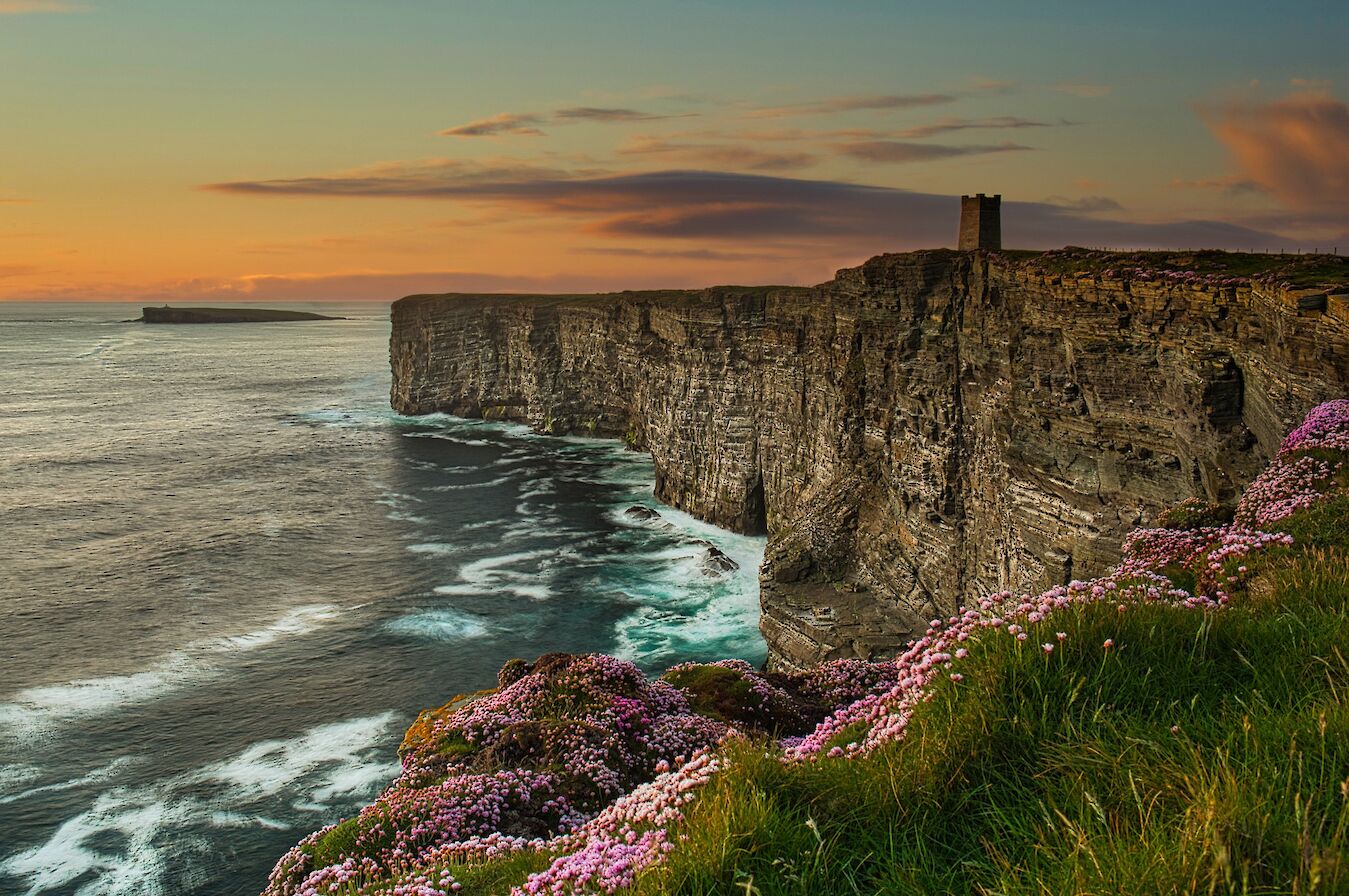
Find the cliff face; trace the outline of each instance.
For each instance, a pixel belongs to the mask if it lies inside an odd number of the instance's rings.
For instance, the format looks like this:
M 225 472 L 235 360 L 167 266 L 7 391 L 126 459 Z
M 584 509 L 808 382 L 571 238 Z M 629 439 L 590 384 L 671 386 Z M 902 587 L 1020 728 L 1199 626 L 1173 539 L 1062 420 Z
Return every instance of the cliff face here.
M 1349 390 L 1349 295 L 1307 301 L 1275 287 L 1211 287 L 1049 277 L 971 253 L 938 251 L 878 257 L 816 288 L 737 288 L 592 296 L 415 296 L 395 303 L 391 347 L 393 407 L 406 414 L 442 412 L 524 421 L 541 430 L 617 436 L 653 454 L 659 499 L 724 527 L 770 535 L 762 576 L 762 626 L 775 667 L 796 668 L 835 657 L 876 657 L 891 652 L 936 616 L 981 593 L 1007 588 L 1033 590 L 1099 572 L 1116 558 L 1121 535 L 1182 497 L 1231 498 L 1270 457 L 1284 431 L 1313 405 Z

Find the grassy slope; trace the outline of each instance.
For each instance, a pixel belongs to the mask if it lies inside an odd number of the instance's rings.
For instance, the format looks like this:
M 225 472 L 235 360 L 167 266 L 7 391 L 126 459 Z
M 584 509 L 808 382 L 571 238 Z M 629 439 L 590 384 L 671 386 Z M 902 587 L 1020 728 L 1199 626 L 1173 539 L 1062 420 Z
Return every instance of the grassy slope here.
M 738 748 L 732 766 L 694 805 L 682 848 L 638 880 L 640 893 L 979 893 L 1034 894 L 1148 892 L 1349 893 L 1349 554 L 1349 498 L 1339 497 L 1283 522 L 1298 544 L 1258 556 L 1251 591 L 1220 612 L 1199 612 L 1164 605 L 1132 606 L 1123 614 L 1110 604 L 1073 608 L 1039 625 L 1026 643 L 992 637 L 959 684 L 945 682 L 920 710 L 905 740 L 865 757 L 784 766 L 758 745 Z M 1069 636 L 1050 657 L 1036 646 L 1058 630 Z

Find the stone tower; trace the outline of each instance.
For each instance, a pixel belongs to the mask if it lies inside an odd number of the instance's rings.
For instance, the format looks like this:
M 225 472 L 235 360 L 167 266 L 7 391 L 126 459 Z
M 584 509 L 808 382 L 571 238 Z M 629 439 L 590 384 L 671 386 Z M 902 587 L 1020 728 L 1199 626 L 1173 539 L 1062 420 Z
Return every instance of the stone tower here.
M 963 251 L 980 249 L 993 250 L 1001 250 L 1000 210 L 1001 194 L 987 197 L 983 192 L 973 196 L 961 196 L 961 217 L 959 233 L 959 249 Z

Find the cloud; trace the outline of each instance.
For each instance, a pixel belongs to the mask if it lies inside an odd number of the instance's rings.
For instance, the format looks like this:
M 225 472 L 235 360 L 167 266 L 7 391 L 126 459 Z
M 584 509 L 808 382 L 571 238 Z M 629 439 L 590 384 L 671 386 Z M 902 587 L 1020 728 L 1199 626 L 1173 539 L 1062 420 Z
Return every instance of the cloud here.
M 703 260 L 707 261 L 730 262 L 773 260 L 798 260 L 799 253 L 745 252 L 728 252 L 706 249 L 689 249 L 685 250 L 630 247 L 580 247 L 570 251 L 577 254 L 656 259 Z
M 554 119 L 560 122 L 577 121 L 585 121 L 611 123 L 652 121 L 683 117 L 689 117 L 689 114 L 677 115 L 668 115 L 648 113 L 628 108 L 580 107 L 557 109 L 553 114 Z
M 774 118 L 778 117 L 831 115 L 850 111 L 903 109 L 952 103 L 958 98 L 953 94 L 918 94 L 859 95 L 836 97 L 820 101 L 756 108 L 747 113 L 753 118 Z
M 40 13 L 71 13 L 88 11 L 92 8 L 84 4 L 65 2 L 61 0 L 0 0 L 0 15 L 16 15 Z
M 12 204 L 16 205 L 25 204 L 32 204 L 34 200 L 27 198 L 0 198 L 0 204 Z
M 1111 93 L 1113 88 L 1108 85 L 1088 83 L 1058 83 L 1052 88 L 1058 92 L 1084 98 L 1098 98 L 1103 97 Z
M 506 160 L 476 162 L 453 159 L 429 159 L 409 162 L 390 162 L 338 174 L 273 180 L 228 182 L 204 185 L 203 189 L 216 192 L 260 194 L 264 195 L 359 196 L 433 198 L 471 197 L 476 194 L 491 195 L 506 193 L 538 183 L 561 182 L 577 177 L 577 173 Z
M 506 135 L 527 136 L 543 136 L 544 132 L 536 126 L 547 123 L 560 124 L 593 123 L 625 123 L 655 121 L 693 116 L 694 112 L 672 115 L 649 113 L 629 108 L 580 106 L 559 109 L 547 115 L 532 113 L 503 113 L 439 131 L 437 135 L 463 138 Z
M 1000 116 L 987 118 L 965 118 L 947 117 L 931 123 L 894 132 L 894 136 L 904 139 L 923 138 L 949 132 L 974 129 L 1009 129 L 1042 128 L 1066 125 L 1071 122 L 1061 121 L 1057 124 L 1012 116 Z
M 780 171 L 808 167 L 819 161 L 815 155 L 801 152 L 771 152 L 744 146 L 702 143 L 682 143 L 650 137 L 637 137 L 618 149 L 617 154 L 631 156 L 637 155 L 654 156 L 673 162 L 713 165 L 745 170 L 766 171 Z
M 1237 176 L 1226 176 L 1190 180 L 1179 178 L 1173 178 L 1168 185 L 1174 188 L 1209 190 L 1217 190 L 1229 196 L 1266 192 L 1261 185 L 1250 179 Z
M 728 134 L 713 132 L 701 132 L 706 136 L 723 136 L 733 139 L 758 142 L 782 142 L 839 139 L 896 140 L 920 139 L 950 132 L 980 129 L 1014 129 L 1059 127 L 1074 124 L 1068 121 L 1048 122 L 1012 116 L 1000 116 L 981 118 L 944 117 L 931 123 L 904 128 L 879 129 L 873 128 L 816 129 L 786 128 L 735 131 Z M 699 132 L 688 132 L 693 136 Z
M 1059 196 L 1046 198 L 1045 202 L 1060 207 L 1082 212 L 1118 211 L 1124 208 L 1118 201 L 1111 198 L 1102 196 L 1093 196 L 1074 198 Z
M 534 126 L 542 121 L 539 117 L 531 114 L 500 113 L 496 115 L 439 131 L 438 136 L 472 137 L 495 136 L 505 134 L 525 136 L 543 136 L 543 132 Z
M 1322 218 L 1349 215 L 1349 105 L 1319 91 L 1298 92 L 1271 102 L 1235 102 L 1216 107 L 1201 107 L 1200 114 L 1215 135 L 1233 155 L 1241 177 L 1259 185 L 1288 208 Z
M 860 254 L 876 251 L 951 245 L 956 228 L 959 204 L 950 196 L 844 182 L 718 171 L 673 170 L 617 175 L 561 174 L 543 169 L 477 167 L 443 161 L 437 165 L 388 164 L 359 173 L 210 185 L 215 191 L 262 196 L 390 197 L 455 200 L 582 219 L 585 230 L 610 237 L 721 240 L 741 243 L 783 238 L 810 242 L 832 239 Z M 1293 243 L 1275 234 L 1235 224 L 1208 220 L 1144 223 L 1107 219 L 1050 203 L 1003 201 L 1003 230 L 1008 246 L 1042 248 L 1075 244 L 1138 248 L 1248 248 Z
M 996 145 L 967 145 L 959 146 L 898 141 L 873 140 L 842 144 L 835 148 L 838 153 L 862 161 L 877 163 L 907 163 L 981 154 L 1031 150 L 1031 147 L 1008 142 Z

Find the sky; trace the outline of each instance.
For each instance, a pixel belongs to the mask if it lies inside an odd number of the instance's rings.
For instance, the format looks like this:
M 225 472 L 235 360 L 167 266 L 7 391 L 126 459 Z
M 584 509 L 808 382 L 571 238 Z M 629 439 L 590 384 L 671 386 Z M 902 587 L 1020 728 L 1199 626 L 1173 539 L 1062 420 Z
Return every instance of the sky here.
M 0 300 L 389 301 L 407 293 L 461 291 L 589 291 L 744 283 L 813 284 L 881 252 L 954 245 L 961 193 L 1002 193 L 1004 244 L 1010 248 L 1083 246 L 1349 251 L 1349 4 L 1341 2 L 973 2 L 556 0 L 472 2 L 417 0 L 0 0 Z

